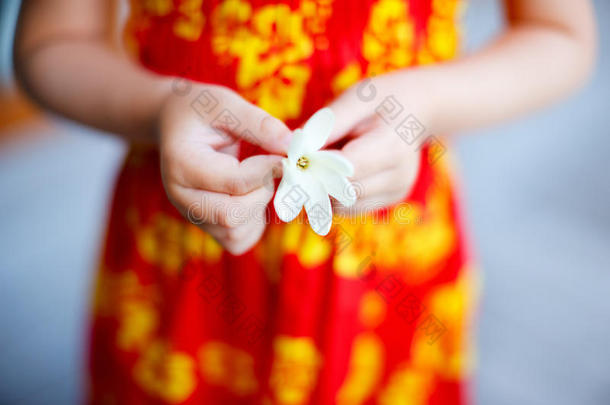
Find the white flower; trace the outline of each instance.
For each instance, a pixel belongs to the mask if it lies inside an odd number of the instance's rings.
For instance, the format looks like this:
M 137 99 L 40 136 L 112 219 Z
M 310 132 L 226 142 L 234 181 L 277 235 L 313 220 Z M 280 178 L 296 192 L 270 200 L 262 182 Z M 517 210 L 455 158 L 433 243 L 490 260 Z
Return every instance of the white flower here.
M 334 124 L 334 114 L 330 108 L 323 108 L 314 114 L 306 123 L 303 128 L 295 130 L 288 152 L 288 157 L 283 160 L 283 175 L 274 200 L 274 208 L 279 218 L 285 222 L 290 222 L 298 215 L 304 205 L 312 229 L 319 235 L 326 235 L 330 230 L 332 223 L 332 210 L 329 195 L 333 197 L 346 207 L 353 205 L 356 199 L 356 192 L 347 177 L 353 176 L 354 170 L 353 165 L 344 157 L 329 151 L 320 150 L 326 142 Z

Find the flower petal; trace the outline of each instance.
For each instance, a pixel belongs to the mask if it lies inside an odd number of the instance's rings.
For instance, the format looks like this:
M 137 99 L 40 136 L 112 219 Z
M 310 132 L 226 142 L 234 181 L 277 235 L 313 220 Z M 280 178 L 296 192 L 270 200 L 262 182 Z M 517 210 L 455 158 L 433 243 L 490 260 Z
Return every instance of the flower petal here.
M 318 151 L 310 154 L 310 158 L 313 164 L 320 164 L 334 170 L 347 177 L 352 177 L 354 173 L 354 168 L 352 163 L 348 159 L 341 155 L 337 153 L 329 151 Z
M 286 160 L 284 160 L 284 172 L 276 193 L 273 204 L 278 217 L 285 222 L 289 222 L 298 216 L 305 202 L 309 197 L 309 195 L 297 181 L 298 174 L 296 168 L 292 168 L 291 164 L 286 164 Z
M 305 153 L 316 151 L 322 148 L 326 142 L 331 132 L 335 119 L 334 114 L 330 108 L 326 107 L 318 111 L 312 116 L 309 119 L 305 124 L 303 128 L 303 132 L 305 136 Z
M 337 200 L 346 207 L 352 206 L 356 201 L 356 191 L 350 181 L 345 176 L 334 170 L 321 166 L 311 167 L 312 173 L 322 184 L 326 192 Z
M 312 176 L 307 176 L 309 179 L 307 187 L 307 191 L 309 195 L 308 199 L 305 203 L 305 210 L 307 214 L 311 228 L 319 235 L 324 236 L 329 233 L 332 223 L 332 209 L 329 197 L 323 185 Z
M 306 153 L 305 146 L 305 135 L 302 129 L 297 129 L 293 131 L 293 137 L 290 143 L 288 151 L 288 158 L 292 164 L 296 164 L 297 160 L 304 154 Z

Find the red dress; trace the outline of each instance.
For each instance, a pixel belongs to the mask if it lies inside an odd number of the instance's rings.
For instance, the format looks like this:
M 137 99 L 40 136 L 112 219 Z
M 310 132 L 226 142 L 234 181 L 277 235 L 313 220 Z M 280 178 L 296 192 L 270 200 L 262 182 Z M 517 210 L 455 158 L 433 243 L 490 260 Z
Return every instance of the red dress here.
M 93 404 L 437 404 L 462 404 L 471 361 L 466 335 L 473 285 L 442 142 L 431 137 L 421 149 L 424 159 L 414 190 L 404 202 L 358 220 L 336 217 L 330 236 L 320 238 L 301 220 L 283 224 L 272 214 L 263 238 L 246 254 L 236 257 L 223 250 L 211 237 L 183 219 L 168 200 L 161 184 L 158 151 L 133 146 L 118 181 L 96 292 L 90 363 L 91 379 L 89 402 Z M 456 54 L 459 35 L 456 21 L 461 6 L 457 0 L 132 0 L 125 40 L 142 65 L 158 73 L 228 86 L 295 128 L 348 87 L 367 76 L 401 68 L 447 60 Z M 400 127 L 409 112 L 393 109 L 392 100 L 369 94 L 364 102 L 373 103 L 406 142 L 424 142 L 419 133 Z M 195 94 L 185 81 L 176 81 L 175 90 L 223 118 L 207 94 Z M 240 152 L 243 157 L 258 152 L 244 141 Z

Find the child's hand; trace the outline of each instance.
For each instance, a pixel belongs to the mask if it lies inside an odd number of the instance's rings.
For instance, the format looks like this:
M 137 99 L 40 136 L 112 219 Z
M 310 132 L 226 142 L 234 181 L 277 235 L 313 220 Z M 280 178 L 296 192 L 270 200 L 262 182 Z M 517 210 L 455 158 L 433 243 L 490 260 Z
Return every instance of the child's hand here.
M 237 143 L 240 138 L 259 145 L 271 153 L 285 154 L 291 133 L 283 123 L 245 100 L 231 90 L 219 86 L 199 85 L 188 96 L 170 95 L 162 108 L 159 121 L 161 169 L 164 186 L 170 200 L 187 219 L 211 234 L 231 253 L 240 254 L 248 250 L 259 240 L 266 226 L 265 219 L 266 206 L 274 194 L 272 171 L 276 166 L 280 167 L 281 156 L 272 154 L 251 157 L 241 162 L 237 159 Z M 222 113 L 231 115 L 241 121 L 237 128 L 217 118 Z
M 388 123 L 383 120 L 376 110 L 386 95 L 382 93 L 381 86 L 375 86 L 376 102 L 362 98 L 362 83 L 349 89 L 330 105 L 336 116 L 336 124 L 328 144 L 344 138 L 349 139 L 341 151 L 353 164 L 356 171 L 352 180 L 359 197 L 353 207 L 347 208 L 337 207 L 341 213 L 353 215 L 382 208 L 399 202 L 407 196 L 414 184 L 418 173 L 420 161 L 419 142 L 407 143 L 396 131 L 396 124 L 415 111 L 414 107 L 401 105 L 403 113 L 400 118 L 394 122 Z M 419 120 L 427 120 L 421 105 L 416 115 Z M 418 100 L 414 97 L 415 103 L 419 105 Z

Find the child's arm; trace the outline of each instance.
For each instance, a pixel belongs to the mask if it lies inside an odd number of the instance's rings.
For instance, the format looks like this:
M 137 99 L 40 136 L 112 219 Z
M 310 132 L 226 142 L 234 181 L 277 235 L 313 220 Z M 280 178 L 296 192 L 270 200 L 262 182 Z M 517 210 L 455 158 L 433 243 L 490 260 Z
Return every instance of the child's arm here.
M 281 122 L 227 88 L 193 83 L 188 97 L 171 92 L 171 80 L 145 71 L 125 59 L 107 44 L 111 34 L 111 0 L 24 0 L 16 38 L 15 55 L 16 72 L 29 93 L 47 108 L 77 121 L 118 134 L 135 141 L 159 143 L 163 183 L 169 198 L 180 212 L 212 235 L 232 253 L 240 253 L 250 248 L 259 238 L 265 227 L 263 208 L 273 196 L 273 187 L 263 182 L 271 180 L 270 172 L 282 158 L 276 155 L 257 156 L 240 162 L 236 156 L 236 142 L 245 132 L 233 133 L 229 127 L 218 131 L 210 125 L 214 115 L 199 116 L 191 104 L 205 91 L 198 103 L 203 103 L 206 97 L 214 97 L 218 103 L 214 111 L 222 111 L 225 107 L 241 119 L 240 132 L 245 126 L 254 136 L 247 140 L 256 143 L 272 153 L 285 153 L 290 136 L 290 130 Z
M 46 108 L 85 124 L 139 141 L 149 142 L 155 139 L 154 117 L 158 115 L 163 101 L 169 94 L 171 82 L 136 66 L 111 47 L 111 36 L 112 2 L 107 0 L 24 0 L 17 29 L 14 55 L 17 76 L 30 95 Z
M 375 109 L 386 96 L 394 96 L 405 112 L 413 114 L 427 129 L 429 133 L 444 134 L 473 129 L 498 123 L 549 104 L 579 87 L 589 75 L 594 65 L 596 42 L 594 15 L 590 1 L 524 0 L 506 0 L 508 27 L 500 37 L 484 50 L 456 61 L 439 65 L 399 71 L 377 77 L 354 86 L 337 99 L 331 106 L 337 115 L 337 125 L 330 142 L 351 133 L 358 136 L 344 146 L 343 152 L 356 166 L 356 181 L 362 183 L 364 201 L 396 202 L 412 185 L 417 157 L 414 149 L 417 144 L 408 145 L 395 132 L 396 125 L 389 125 L 376 118 Z M 376 102 L 368 102 L 374 92 Z M 363 126 L 362 121 L 369 119 L 369 124 Z
M 490 45 L 481 51 L 453 62 L 422 68 L 404 70 L 373 78 L 372 83 L 382 95 L 393 95 L 407 107 L 413 107 L 413 112 L 421 111 L 421 120 L 425 120 L 429 130 L 438 133 L 450 133 L 495 124 L 547 105 L 576 89 L 589 75 L 594 65 L 596 42 L 596 34 L 593 8 L 589 0 L 575 1 L 539 0 L 505 0 L 508 20 L 508 26 L 504 33 Z M 344 115 L 341 127 L 335 130 L 335 139 L 357 120 L 353 108 L 358 108 L 357 112 L 368 113 L 371 107 L 358 99 L 356 86 L 347 92 L 334 104 L 337 113 Z M 343 109 L 341 101 L 346 101 Z
M 498 123 L 545 106 L 563 97 L 579 87 L 589 77 L 594 65 L 596 42 L 596 34 L 593 7 L 589 0 L 570 1 L 544 0 L 505 0 L 509 26 L 505 33 L 487 48 L 476 54 L 453 63 L 421 71 L 421 79 L 431 85 L 430 90 L 436 104 L 435 131 L 443 133 L 473 129 Z M 404 83 L 405 91 L 409 83 L 408 78 Z

